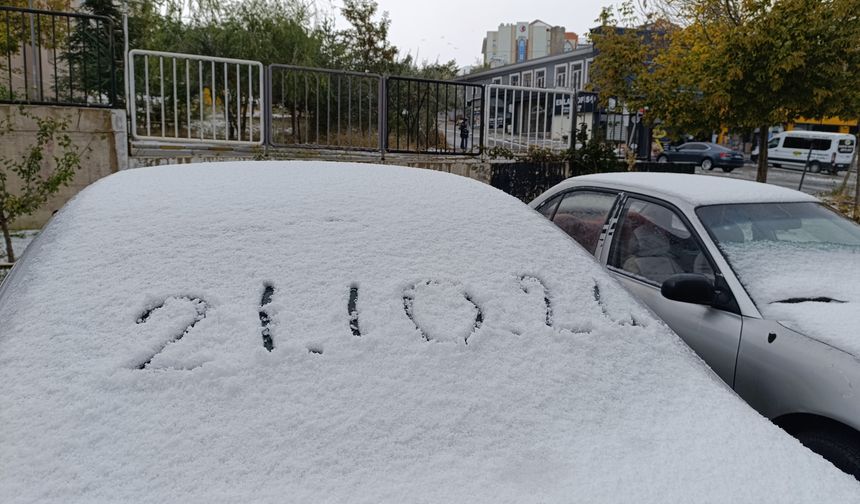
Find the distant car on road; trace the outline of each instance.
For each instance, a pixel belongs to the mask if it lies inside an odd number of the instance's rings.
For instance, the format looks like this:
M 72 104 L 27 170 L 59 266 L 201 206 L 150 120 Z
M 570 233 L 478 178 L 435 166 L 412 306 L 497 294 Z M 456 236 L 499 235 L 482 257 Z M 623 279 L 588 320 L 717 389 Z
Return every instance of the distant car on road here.
M 476 180 L 431 170 L 352 163 L 294 162 L 221 162 L 124 170 L 94 183 L 71 200 L 36 238 L 0 288 L 0 500 L 3 504 L 123 502 L 144 503 L 300 503 L 717 502 L 848 502 L 860 494 L 860 486 L 760 416 L 723 385 L 679 339 L 617 284 L 586 252 L 518 200 Z
M 626 287 L 655 312 L 693 348 L 727 384 L 756 409 L 847 472 L 860 479 L 860 291 L 860 227 L 805 193 L 754 182 L 717 177 L 655 173 L 621 173 L 576 177 L 560 183 L 533 201 L 530 205 L 559 226 L 599 260 Z
M 657 162 L 663 163 L 674 162 L 694 163 L 706 170 L 712 170 L 717 166 L 725 172 L 729 172 L 744 165 L 744 154 L 718 144 L 703 142 L 689 142 L 676 147 L 670 147 L 657 156 Z
M 794 130 L 775 134 L 768 142 L 768 164 L 777 167 L 800 169 L 807 167 L 810 172 L 817 173 L 822 171 L 834 174 L 841 170 L 847 170 L 850 166 L 854 155 L 855 145 L 855 137 L 850 134 Z M 757 146 L 752 153 L 752 160 L 757 161 L 759 150 Z

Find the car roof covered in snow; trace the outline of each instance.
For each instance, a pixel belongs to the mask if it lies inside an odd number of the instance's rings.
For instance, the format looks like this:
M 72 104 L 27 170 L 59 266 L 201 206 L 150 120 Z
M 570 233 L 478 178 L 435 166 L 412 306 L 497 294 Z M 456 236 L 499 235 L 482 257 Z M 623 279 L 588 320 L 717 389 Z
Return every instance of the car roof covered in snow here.
M 320 162 L 227 162 L 129 170 L 97 181 L 66 205 L 30 246 L 0 291 L 0 492 L 1 502 L 486 502 L 847 501 L 860 499 L 857 484 L 741 402 L 680 340 L 634 301 L 584 252 L 553 225 L 515 199 L 478 182 L 445 173 L 400 167 Z
M 745 203 L 757 203 L 818 201 L 815 197 L 793 190 L 774 185 L 723 177 L 689 174 L 623 172 L 579 176 L 565 180 L 547 192 L 554 193 L 558 190 L 593 184 L 604 185 L 628 191 L 658 196 L 669 196 L 675 200 L 693 206 L 700 206 L 716 204 Z

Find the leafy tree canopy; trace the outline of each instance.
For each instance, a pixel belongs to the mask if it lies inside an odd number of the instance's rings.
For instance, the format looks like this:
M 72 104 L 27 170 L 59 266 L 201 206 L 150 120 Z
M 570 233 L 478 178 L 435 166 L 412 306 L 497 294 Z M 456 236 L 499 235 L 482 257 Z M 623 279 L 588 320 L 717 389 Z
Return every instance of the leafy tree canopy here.
M 678 132 L 710 131 L 723 126 L 748 130 L 759 128 L 765 136 L 770 125 L 794 121 L 799 117 L 817 118 L 858 113 L 856 84 L 860 75 L 860 0 L 660 0 L 650 5 L 641 2 L 638 8 L 629 0 L 619 7 L 605 9 L 599 20 L 601 27 L 591 36 L 598 50 L 595 62 L 594 82 L 604 96 L 617 96 L 630 106 L 648 107 L 650 120 L 658 118 L 671 130 Z M 766 180 L 766 156 L 760 156 L 759 180 Z

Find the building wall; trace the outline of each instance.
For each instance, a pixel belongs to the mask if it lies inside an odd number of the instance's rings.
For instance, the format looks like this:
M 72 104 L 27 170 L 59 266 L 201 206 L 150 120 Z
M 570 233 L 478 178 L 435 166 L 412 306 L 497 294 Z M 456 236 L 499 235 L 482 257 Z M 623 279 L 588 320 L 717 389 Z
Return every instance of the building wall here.
M 531 60 L 521 63 L 515 63 L 492 67 L 488 70 L 466 75 L 460 79 L 467 82 L 487 84 L 495 83 L 508 85 L 512 84 L 512 76 L 516 76 L 515 85 L 523 85 L 523 79 L 525 75 L 532 75 L 532 82 L 535 82 L 534 77 L 537 70 L 543 70 L 545 77 L 543 87 L 552 88 L 558 87 L 581 90 L 585 88 L 589 80 L 590 67 L 594 57 L 593 47 L 589 45 L 579 45 L 577 49 L 564 53 Z M 564 85 L 556 86 L 556 73 L 565 72 Z
M 41 209 L 31 216 L 23 216 L 12 223 L 13 229 L 39 229 L 50 219 L 51 215 L 82 189 L 96 180 L 127 167 L 128 159 L 127 152 L 126 113 L 122 110 L 69 107 L 41 106 L 22 106 L 24 111 L 38 117 L 50 117 L 69 120 L 69 128 L 67 132 L 75 145 L 81 148 L 81 168 L 69 186 L 63 188 L 48 201 Z M 0 120 L 9 123 L 11 130 L 0 137 L 0 159 L 19 159 L 31 144 L 38 129 L 35 121 L 19 114 L 17 105 L 0 105 Z M 20 181 L 13 177 L 8 180 L 13 192 L 20 187 Z M 49 150 L 44 156 L 50 160 L 55 154 Z
M 530 31 L 528 41 L 528 60 L 544 57 L 550 55 L 550 27 L 542 24 L 532 24 L 530 27 Z
M 542 21 L 537 20 L 530 22 L 519 22 L 512 24 L 500 24 L 497 30 L 487 31 L 482 46 L 483 60 L 484 64 L 494 68 L 517 63 L 519 53 L 518 40 L 522 39 L 525 44 L 525 60 L 537 59 L 552 55 L 558 55 L 571 50 L 576 47 L 577 34 L 565 32 L 564 26 L 552 26 Z

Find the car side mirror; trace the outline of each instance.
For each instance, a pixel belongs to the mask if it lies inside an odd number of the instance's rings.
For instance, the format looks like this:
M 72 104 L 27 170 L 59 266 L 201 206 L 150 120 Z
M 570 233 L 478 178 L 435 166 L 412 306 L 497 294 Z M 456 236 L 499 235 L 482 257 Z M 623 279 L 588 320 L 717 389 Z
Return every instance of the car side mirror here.
M 690 274 L 685 273 L 674 275 L 665 280 L 661 287 L 661 293 L 665 298 L 676 301 L 687 303 L 705 305 L 711 306 L 714 303 L 716 295 L 716 291 L 712 282 L 705 276 L 698 274 Z

